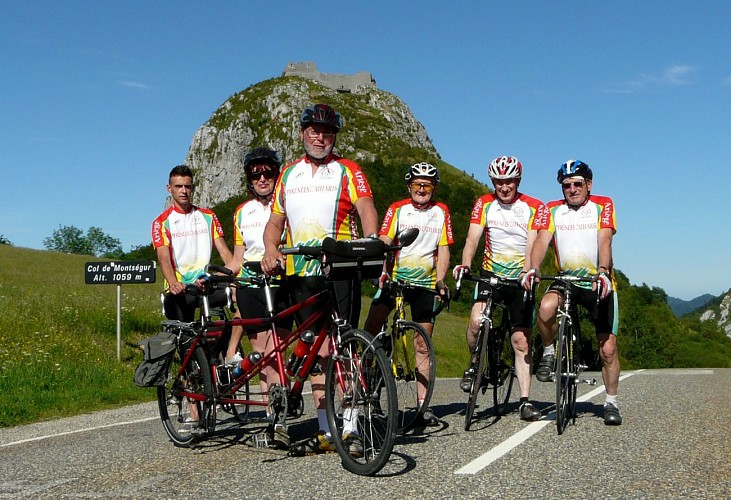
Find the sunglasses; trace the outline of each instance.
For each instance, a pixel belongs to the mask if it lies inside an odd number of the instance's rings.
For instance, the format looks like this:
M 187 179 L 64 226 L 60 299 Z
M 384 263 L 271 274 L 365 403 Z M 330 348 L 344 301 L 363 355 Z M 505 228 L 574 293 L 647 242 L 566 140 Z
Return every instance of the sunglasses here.
M 413 182 L 409 185 L 411 189 L 418 190 L 423 190 L 428 193 L 431 193 L 434 189 L 434 185 L 430 184 Z
M 572 187 L 577 188 L 581 188 L 585 186 L 585 181 L 572 181 L 574 182 L 570 182 L 562 183 L 562 189 L 567 190 L 565 189 L 569 189 Z
M 263 176 L 266 180 L 270 180 L 274 179 L 277 175 L 276 171 L 270 170 L 263 170 L 261 171 L 255 171 L 250 173 L 248 177 L 250 181 L 257 181 Z

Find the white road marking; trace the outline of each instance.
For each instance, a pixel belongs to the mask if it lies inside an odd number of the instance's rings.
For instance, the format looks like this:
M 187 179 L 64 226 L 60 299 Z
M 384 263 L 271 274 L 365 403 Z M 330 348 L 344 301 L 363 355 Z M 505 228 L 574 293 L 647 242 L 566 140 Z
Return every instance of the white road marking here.
M 159 419 L 159 416 L 146 418 L 103 425 L 79 429 L 63 432 L 29 438 L 0 445 L 0 448 L 37 441 L 63 436 L 102 429 L 144 422 Z
M 0 448 L 12 446 L 58 437 L 86 432 L 108 428 L 121 426 L 145 422 L 153 420 L 158 420 L 160 416 L 154 416 L 135 420 L 126 421 L 109 424 L 83 428 L 70 431 L 61 432 L 24 439 L 7 443 L 0 444 Z M 311 390 L 306 389 L 302 393 L 303 397 L 305 395 L 311 394 Z
M 548 425 L 555 421 L 555 411 L 549 414 L 542 420 L 530 424 L 506 440 L 496 446 L 481 456 L 454 472 L 454 474 L 464 475 L 477 473 L 521 444 Z M 603 392 L 605 389 L 603 385 L 576 399 L 579 402 L 584 402 Z M 638 370 L 621 376 L 619 380 L 623 380 L 644 370 Z

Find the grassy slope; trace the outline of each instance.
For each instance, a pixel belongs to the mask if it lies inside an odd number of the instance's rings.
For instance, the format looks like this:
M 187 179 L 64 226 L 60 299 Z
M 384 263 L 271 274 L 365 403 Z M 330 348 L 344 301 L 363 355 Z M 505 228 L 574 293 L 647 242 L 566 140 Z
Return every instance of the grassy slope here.
M 150 399 L 152 392 L 136 388 L 132 383 L 133 372 L 139 357 L 135 344 L 138 339 L 155 333 L 160 317 L 158 296 L 161 285 L 126 285 L 122 287 L 122 362 L 117 362 L 116 331 L 116 285 L 84 285 L 84 264 L 97 258 L 32 250 L 0 245 L 0 372 L 0 393 L 4 402 L 0 407 L 0 427 L 70 415 Z
M 3 396 L 0 408 L 0 428 L 92 411 L 155 398 L 154 390 L 137 388 L 132 382 L 134 370 L 142 357 L 135 344 L 137 340 L 155 334 L 161 319 L 159 297 L 162 284 L 122 286 L 122 362 L 117 361 L 116 332 L 116 285 L 85 285 L 84 280 L 84 263 L 100 259 L 89 256 L 71 255 L 0 245 L 0 392 Z M 465 315 L 443 313 L 438 319 L 435 340 L 439 377 L 456 376 L 461 373 L 467 358 L 464 340 Z M 364 299 L 363 314 L 367 314 L 369 299 Z

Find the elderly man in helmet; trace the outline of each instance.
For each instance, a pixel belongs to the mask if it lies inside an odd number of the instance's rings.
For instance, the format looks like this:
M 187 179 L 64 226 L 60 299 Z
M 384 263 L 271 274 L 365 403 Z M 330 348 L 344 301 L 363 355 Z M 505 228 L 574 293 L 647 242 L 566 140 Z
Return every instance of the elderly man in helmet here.
M 440 299 L 447 300 L 449 295 L 444 279 L 449 269 L 450 252 L 449 245 L 453 244 L 453 234 L 449 209 L 445 204 L 432 200 L 440 179 L 437 168 L 425 161 L 410 166 L 404 178 L 410 196 L 394 203 L 388 208 L 379 233 L 380 239 L 390 245 L 403 230 L 414 227 L 419 228 L 419 235 L 412 244 L 399 250 L 390 266 L 386 266 L 378 284 L 379 288 L 373 300 L 364 329 L 374 335 L 378 334 L 395 304 L 394 298 L 383 290 L 385 282 L 394 279 L 418 287 L 404 291 L 404 299 L 409 303 L 413 320 L 421 325 L 429 336 L 433 334 L 435 319 L 434 312 L 437 306 L 435 295 L 424 289 L 439 290 Z M 438 426 L 440 421 L 425 401 L 428 391 L 426 377 L 417 377 L 416 423 L 428 426 Z M 429 374 L 430 364 L 428 347 L 419 335 L 414 338 L 415 358 L 415 367 L 420 374 Z
M 501 156 L 494 159 L 488 167 L 488 174 L 493 184 L 494 192 L 480 197 L 475 202 L 460 265 L 456 266 L 453 272 L 455 279 L 459 279 L 461 273 L 468 273 L 480 240 L 484 233 L 485 243 L 480 276 L 485 277 L 517 278 L 530 267 L 529 255 L 537 232 L 530 227 L 543 204 L 539 201 L 518 191 L 522 176 L 522 164 L 514 156 Z M 538 420 L 542 414 L 529 402 L 532 360 L 530 353 L 530 342 L 533 319 L 534 299 L 524 300 L 522 290 L 503 287 L 494 289 L 493 300 L 504 302 L 510 311 L 512 333 L 511 342 L 515 355 L 515 371 L 520 388 L 520 419 L 529 421 Z M 466 335 L 469 349 L 473 353 L 480 322 L 481 314 L 485 306 L 488 284 L 478 283 Z M 469 368 L 465 371 L 460 386 L 463 391 L 470 392 L 475 379 L 476 360 L 471 358 Z
M 300 120 L 300 136 L 306 154 L 284 167 L 275 188 L 270 217 L 264 231 L 265 252 L 261 262 L 263 270 L 270 274 L 276 273 L 280 263 L 285 261 L 278 249 L 286 226 L 286 246 L 318 246 L 327 236 L 339 240 L 358 238 L 356 222 L 359 218 L 364 235 L 377 237 L 378 219 L 370 187 L 365 175 L 356 163 L 332 153 L 341 125 L 340 115 L 328 104 L 316 104 L 303 109 Z M 291 255 L 286 260 L 286 274 L 292 302 L 299 303 L 318 292 L 324 280 L 318 262 L 299 255 Z M 320 453 L 334 450 L 329 431 L 325 409 L 324 374 L 311 376 L 314 397 L 318 415 L 319 431 L 310 439 L 292 446 L 289 450 L 295 453 Z M 353 281 L 335 282 L 340 311 L 353 325 L 357 325 L 360 313 L 360 283 Z M 348 430 L 351 454 L 363 453 L 360 439 L 352 428 Z M 306 307 L 296 319 L 300 322 L 312 314 Z M 323 368 L 328 356 L 326 343 L 320 353 Z
M 618 315 L 618 303 L 613 278 L 612 239 L 616 229 L 614 204 L 611 198 L 591 194 L 593 173 L 587 164 L 579 160 L 569 160 L 561 165 L 557 178 L 562 187 L 563 199 L 546 204 L 546 212 L 536 219 L 537 238 L 531 253 L 531 268 L 524 277 L 524 288 L 529 289 L 532 281 L 540 281 L 539 267 L 545 255 L 549 243 L 553 239 L 557 264 L 560 272 L 576 276 L 592 276 L 596 278 L 594 283 L 570 285 L 575 288 L 577 302 L 591 309 L 596 305 L 596 293 L 597 283 L 601 283 L 601 292 L 596 319 L 594 321 L 602 366 L 602 373 L 606 391 L 604 410 L 604 421 L 606 425 L 619 425 L 623 422 L 618 408 L 617 397 L 620 368 L 617 349 Z M 553 341 L 557 325 L 556 316 L 560 298 L 557 288 L 561 284 L 553 283 L 542 299 L 538 314 L 538 323 L 544 350 L 536 375 L 538 381 L 549 382 L 554 369 L 555 349 Z

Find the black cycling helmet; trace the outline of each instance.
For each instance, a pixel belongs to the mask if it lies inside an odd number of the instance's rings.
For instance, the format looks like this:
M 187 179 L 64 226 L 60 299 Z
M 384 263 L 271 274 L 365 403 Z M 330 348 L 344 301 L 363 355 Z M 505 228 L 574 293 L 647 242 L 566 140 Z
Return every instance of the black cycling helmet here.
M 567 178 L 572 177 L 582 177 L 588 180 L 592 180 L 593 176 L 592 170 L 590 168 L 587 164 L 580 160 L 568 160 L 562 164 L 558 171 L 557 178 L 558 182 L 561 183 Z
M 339 131 L 341 127 L 341 121 L 340 114 L 334 110 L 331 106 L 324 104 L 315 104 L 304 109 L 301 115 L 301 128 L 303 129 L 309 125 L 316 124 L 320 124 L 329 126 Z
M 279 156 L 276 151 L 270 149 L 265 147 L 256 147 L 244 156 L 244 166 L 247 188 L 251 195 L 257 198 L 263 202 L 267 202 L 269 197 L 275 189 L 272 184 L 272 190 L 265 195 L 258 194 L 254 188 L 253 182 L 251 178 L 251 173 L 253 165 L 267 164 L 271 166 L 273 174 L 270 178 L 275 178 L 279 173 L 281 162 Z
M 278 153 L 275 151 L 265 147 L 256 147 L 244 156 L 244 169 L 246 174 L 249 175 L 250 167 L 254 164 L 266 163 L 274 166 L 276 170 L 279 170 L 281 163 Z

